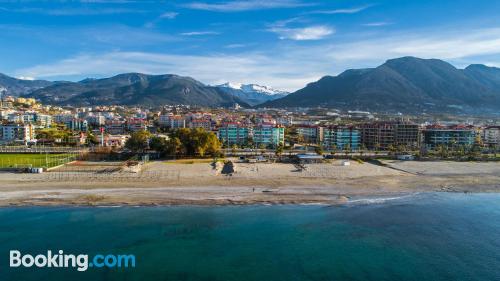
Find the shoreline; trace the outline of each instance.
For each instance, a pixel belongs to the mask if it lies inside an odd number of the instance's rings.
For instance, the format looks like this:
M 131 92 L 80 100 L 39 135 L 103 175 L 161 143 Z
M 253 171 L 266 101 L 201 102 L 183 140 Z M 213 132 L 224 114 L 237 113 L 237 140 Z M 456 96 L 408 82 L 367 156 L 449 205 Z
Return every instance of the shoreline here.
M 98 187 L 93 184 L 82 184 L 78 186 L 69 186 L 70 183 L 52 183 L 53 187 L 41 186 L 17 186 L 16 190 L 4 191 L 0 193 L 0 207 L 17 206 L 132 206 L 209 205 L 246 205 L 269 204 L 273 205 L 288 204 L 315 204 L 338 205 L 347 204 L 358 198 L 376 198 L 412 195 L 422 193 L 500 193 L 500 177 L 488 175 L 481 178 L 464 176 L 456 177 L 425 177 L 405 178 L 397 180 L 389 178 L 378 179 L 370 178 L 327 184 L 323 182 L 305 179 L 302 185 L 291 185 L 286 181 L 277 181 L 270 185 L 250 184 L 246 182 L 240 184 L 236 181 L 215 186 L 154 186 L 133 187 L 134 182 L 117 188 L 116 184 L 104 185 Z
M 367 198 L 408 195 L 419 193 L 444 192 L 465 193 L 500 193 L 500 165 L 494 164 L 437 162 L 433 163 L 405 162 L 387 163 L 395 166 L 396 170 L 391 167 L 382 167 L 370 164 L 356 164 L 346 167 L 328 164 L 309 165 L 307 173 L 294 171 L 292 166 L 284 164 L 237 165 L 237 172 L 231 177 L 214 173 L 208 164 L 180 165 L 156 162 L 145 168 L 149 171 L 158 171 L 164 169 L 183 171 L 181 177 L 174 179 L 169 178 L 157 179 L 127 178 L 122 181 L 71 180 L 61 181 L 46 179 L 42 181 L 44 175 L 28 175 L 21 179 L 19 174 L 0 174 L 0 207 L 19 206 L 141 206 L 196 205 L 244 205 L 267 204 L 317 204 L 336 205 L 347 204 L 360 197 Z

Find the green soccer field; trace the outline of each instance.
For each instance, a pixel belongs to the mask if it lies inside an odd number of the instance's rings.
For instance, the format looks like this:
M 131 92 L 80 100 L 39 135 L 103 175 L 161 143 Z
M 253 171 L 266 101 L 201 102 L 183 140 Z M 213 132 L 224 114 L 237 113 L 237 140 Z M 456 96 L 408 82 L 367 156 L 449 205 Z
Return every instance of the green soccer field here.
M 0 154 L 0 168 L 11 168 L 34 167 L 41 167 L 48 168 L 64 164 L 69 162 L 75 160 L 75 156 L 72 154 Z

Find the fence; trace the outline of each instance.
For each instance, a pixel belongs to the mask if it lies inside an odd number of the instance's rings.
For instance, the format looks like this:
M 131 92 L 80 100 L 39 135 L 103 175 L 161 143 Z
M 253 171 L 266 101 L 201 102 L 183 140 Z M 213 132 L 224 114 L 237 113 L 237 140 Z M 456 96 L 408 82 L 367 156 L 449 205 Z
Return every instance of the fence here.
M 0 153 L 26 153 L 30 154 L 35 153 L 76 153 L 89 152 L 90 150 L 85 148 L 85 149 L 74 147 L 51 147 L 35 146 L 31 147 L 21 146 L 0 146 Z
M 79 159 L 79 154 L 74 153 L 56 154 L 51 154 L 45 153 L 47 154 L 0 154 L 0 168 L 16 168 L 31 167 L 46 168 L 46 169 L 65 164 Z
M 71 172 L 52 172 L 41 174 L 25 175 L 22 180 L 25 181 L 59 182 L 82 182 L 80 181 L 89 182 L 153 182 L 170 180 L 169 181 L 179 180 L 181 175 L 179 171 L 151 171 L 136 173 L 105 171 L 107 172 L 99 171 L 73 171 Z

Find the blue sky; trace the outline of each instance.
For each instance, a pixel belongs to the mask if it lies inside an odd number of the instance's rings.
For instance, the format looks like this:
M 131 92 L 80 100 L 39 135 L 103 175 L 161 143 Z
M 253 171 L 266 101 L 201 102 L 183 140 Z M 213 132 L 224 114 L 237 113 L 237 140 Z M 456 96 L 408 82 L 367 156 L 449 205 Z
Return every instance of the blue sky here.
M 463 67 L 471 63 L 482 63 L 493 66 L 500 66 L 500 1 L 482 0 L 437 0 L 393 1 L 386 0 L 362 1 L 336 0 L 316 0 L 178 1 L 89 0 L 85 1 L 0 1 L 0 72 L 17 77 L 57 80 L 78 80 L 88 77 L 105 77 L 125 72 L 139 72 L 155 74 L 171 73 L 189 76 L 208 84 L 227 82 L 257 83 L 292 91 L 325 75 L 335 75 L 349 68 L 375 67 L 388 59 L 409 55 L 427 58 L 438 58 L 446 60 L 458 67 Z

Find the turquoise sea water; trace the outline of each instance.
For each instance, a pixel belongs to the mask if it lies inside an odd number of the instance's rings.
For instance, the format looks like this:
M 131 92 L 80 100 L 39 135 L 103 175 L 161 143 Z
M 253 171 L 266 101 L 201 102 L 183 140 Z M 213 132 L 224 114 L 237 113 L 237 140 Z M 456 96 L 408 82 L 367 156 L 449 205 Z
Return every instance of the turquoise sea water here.
M 62 207 L 54 208 L 32 207 L 0 209 L 0 280 L 242 280 L 500 280 L 500 195 L 440 194 L 427 194 L 382 202 L 375 200 L 362 200 L 348 206 L 271 206 L 181 207 L 141 207 L 99 208 Z M 85 253 L 91 255 L 98 253 L 133 254 L 137 257 L 137 268 L 119 269 L 103 269 L 91 268 L 84 273 L 74 270 L 8 268 L 8 257 L 10 249 L 17 249 L 24 253 L 38 254 L 62 249 L 67 253 Z

